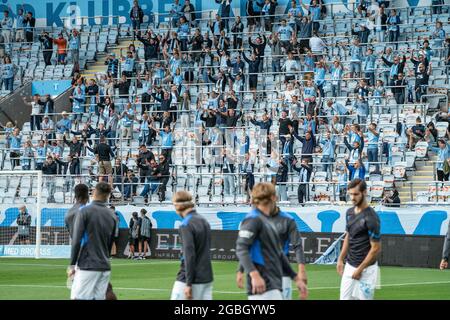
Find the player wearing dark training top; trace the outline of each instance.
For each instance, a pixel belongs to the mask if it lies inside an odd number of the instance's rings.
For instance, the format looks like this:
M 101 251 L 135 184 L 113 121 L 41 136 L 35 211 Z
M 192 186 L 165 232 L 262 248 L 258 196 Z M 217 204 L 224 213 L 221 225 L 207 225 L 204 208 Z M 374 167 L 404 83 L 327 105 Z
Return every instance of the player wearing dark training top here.
M 380 221 L 378 216 L 374 209 L 369 206 L 366 199 L 367 195 L 367 186 L 364 180 L 359 179 L 355 179 L 348 184 L 348 191 L 351 200 L 354 206 L 347 211 L 346 216 L 346 233 L 339 258 L 337 264 L 337 271 L 342 278 L 341 282 L 340 295 L 340 300 L 372 300 L 379 275 L 379 270 L 377 259 L 381 251 L 380 234 Z

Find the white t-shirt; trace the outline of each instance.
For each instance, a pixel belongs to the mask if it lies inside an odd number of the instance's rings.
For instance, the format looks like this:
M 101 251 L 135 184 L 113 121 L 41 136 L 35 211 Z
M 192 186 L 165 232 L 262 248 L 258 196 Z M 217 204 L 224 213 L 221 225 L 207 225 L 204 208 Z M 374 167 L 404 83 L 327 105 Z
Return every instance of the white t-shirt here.
M 323 40 L 318 37 L 313 37 L 309 39 L 309 44 L 312 52 L 321 52 L 321 54 L 326 46 L 326 45 L 323 41 Z
M 286 60 L 283 66 L 283 68 L 286 72 L 286 75 L 289 76 L 295 75 L 293 71 L 297 71 L 300 69 L 298 64 L 296 60 L 288 60 L 290 59 Z
M 40 112 L 41 106 L 37 103 L 33 101 L 32 103 L 31 101 L 31 115 L 36 115 L 40 114 Z
M 292 103 L 292 96 L 294 95 L 299 96 L 299 93 L 297 89 L 292 89 L 294 90 L 288 90 L 284 91 L 284 102 Z

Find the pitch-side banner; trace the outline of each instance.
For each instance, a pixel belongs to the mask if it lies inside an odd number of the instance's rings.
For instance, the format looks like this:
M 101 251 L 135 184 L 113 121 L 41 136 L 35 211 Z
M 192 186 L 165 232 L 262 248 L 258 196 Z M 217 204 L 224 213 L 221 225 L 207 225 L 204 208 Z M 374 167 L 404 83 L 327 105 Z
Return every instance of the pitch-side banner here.
M 375 208 L 380 218 L 382 234 L 406 235 L 417 235 L 434 236 L 445 235 L 448 229 L 450 207 L 444 206 L 434 206 L 399 208 L 379 207 Z M 345 231 L 345 215 L 348 207 L 338 206 L 308 206 L 306 207 L 286 207 L 281 209 L 292 216 L 301 232 L 331 232 L 340 233 Z M 135 206 L 128 206 L 117 206 L 116 209 L 120 219 L 120 228 L 126 228 L 133 212 L 139 212 L 143 207 L 147 210 L 155 229 L 177 229 L 181 222 L 181 218 L 176 214 L 172 206 L 161 207 Z M 201 208 L 197 209 L 209 222 L 213 230 L 238 230 L 241 222 L 249 211 L 251 207 L 221 207 Z M 43 226 L 64 227 L 64 217 L 70 206 L 45 205 L 41 210 L 41 220 Z M 16 220 L 19 212 L 17 207 L 5 205 L 0 205 L 0 227 L 17 226 Z M 27 205 L 28 210 L 32 216 L 32 226 L 36 223 L 36 214 L 34 205 Z

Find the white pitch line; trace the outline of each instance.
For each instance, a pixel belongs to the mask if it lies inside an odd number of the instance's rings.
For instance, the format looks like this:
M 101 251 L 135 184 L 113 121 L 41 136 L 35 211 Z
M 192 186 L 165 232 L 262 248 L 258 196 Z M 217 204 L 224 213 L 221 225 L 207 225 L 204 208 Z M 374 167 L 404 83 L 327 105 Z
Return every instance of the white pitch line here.
M 382 284 L 381 287 L 393 287 L 406 286 L 421 285 L 444 284 L 450 283 L 450 281 L 436 281 L 432 282 L 418 282 L 408 283 L 386 284 Z M 65 286 L 43 285 L 27 285 L 5 284 L 0 284 L 0 287 L 16 287 L 39 288 L 68 288 Z M 170 292 L 172 289 L 154 288 L 132 288 L 118 287 L 114 287 L 114 290 L 120 290 L 143 291 L 155 291 Z M 226 294 L 245 294 L 245 291 L 214 291 L 215 293 Z M 341 287 L 314 287 L 312 288 L 307 288 L 310 290 L 319 290 L 334 289 L 338 289 Z
M 152 265 L 169 264 L 178 264 L 181 262 L 177 261 L 158 261 L 146 263 L 142 263 L 142 260 L 140 264 L 140 262 L 136 262 L 136 264 L 131 263 L 127 264 L 126 263 L 118 264 L 112 264 L 111 266 L 112 268 L 116 267 L 127 266 L 148 266 Z M 0 266 L 4 265 L 17 266 L 28 266 L 49 267 L 65 267 L 65 268 L 69 265 L 49 264 L 43 264 L 23 263 L 4 263 L 0 262 Z

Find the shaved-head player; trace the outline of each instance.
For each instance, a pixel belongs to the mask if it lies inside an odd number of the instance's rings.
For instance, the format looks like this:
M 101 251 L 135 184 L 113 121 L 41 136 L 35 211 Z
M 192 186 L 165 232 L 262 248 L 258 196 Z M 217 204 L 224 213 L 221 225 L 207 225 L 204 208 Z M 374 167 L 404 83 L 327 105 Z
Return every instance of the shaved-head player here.
M 71 239 L 73 236 L 73 226 L 75 217 L 78 212 L 79 212 L 80 208 L 84 207 L 89 201 L 89 189 L 87 185 L 85 184 L 80 183 L 75 186 L 74 191 L 75 203 L 71 209 L 70 208 L 65 218 L 65 222 L 66 226 L 68 229 L 70 237 Z
M 73 281 L 71 293 L 71 299 L 76 300 L 105 300 L 110 277 L 110 273 L 111 267 L 109 259 L 116 225 L 118 222 L 116 217 L 112 211 L 106 205 L 111 193 L 111 186 L 104 182 L 98 182 L 95 188 L 93 196 L 93 201 L 88 205 L 81 208 L 75 215 L 72 234 L 72 239 L 71 262 L 68 271 L 68 277 L 73 277 Z
M 380 221 L 378 216 L 374 209 L 369 206 L 366 199 L 367 195 L 367 186 L 364 180 L 356 179 L 349 183 L 348 187 L 348 191 L 351 200 L 354 206 L 347 211 L 346 216 L 346 234 L 337 265 L 337 272 L 342 276 L 340 292 L 340 300 L 372 300 L 374 296 L 374 291 L 377 283 L 379 270 L 378 266 L 377 259 L 381 251 L 380 234 Z M 344 259 L 346 262 L 344 266 Z
M 179 232 L 182 243 L 182 254 L 181 265 L 174 284 L 171 296 L 171 300 L 212 300 L 213 273 L 210 253 L 211 233 L 210 225 L 207 220 L 196 212 L 192 196 L 188 191 L 177 191 L 173 197 L 173 202 L 177 214 L 183 218 L 182 222 L 179 228 Z

